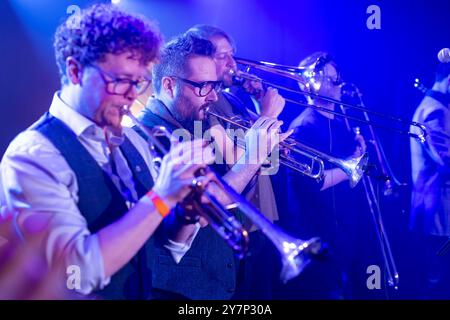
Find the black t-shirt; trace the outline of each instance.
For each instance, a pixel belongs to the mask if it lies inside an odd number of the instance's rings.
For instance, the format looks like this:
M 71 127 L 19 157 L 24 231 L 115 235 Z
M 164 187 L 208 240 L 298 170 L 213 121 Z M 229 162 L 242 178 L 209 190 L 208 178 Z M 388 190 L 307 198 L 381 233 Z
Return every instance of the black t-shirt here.
M 351 189 L 347 180 L 335 186 L 322 191 L 323 181 L 318 182 L 289 169 L 288 177 L 289 209 L 290 220 L 294 222 L 291 226 L 293 232 L 304 238 L 318 236 L 330 245 L 330 250 L 335 250 L 339 235 L 351 236 L 355 227 L 355 215 L 360 211 L 361 199 L 364 199 L 360 185 Z M 346 159 L 353 155 L 356 147 L 356 143 L 353 134 L 349 132 L 343 120 L 338 118 L 330 119 L 312 109 L 307 109 L 290 126 L 295 128 L 293 138 L 317 150 L 337 158 Z M 325 169 L 331 169 L 337 167 L 325 161 Z M 310 163 L 309 159 L 304 159 L 305 163 Z

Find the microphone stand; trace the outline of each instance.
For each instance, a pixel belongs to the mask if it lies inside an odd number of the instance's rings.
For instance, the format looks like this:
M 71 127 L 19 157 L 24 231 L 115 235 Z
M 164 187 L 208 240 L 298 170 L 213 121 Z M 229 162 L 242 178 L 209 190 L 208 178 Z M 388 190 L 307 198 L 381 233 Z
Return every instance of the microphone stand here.
M 366 196 L 371 214 L 377 237 L 380 247 L 387 274 L 387 282 L 389 286 L 398 289 L 399 279 L 399 275 L 397 270 L 395 261 L 393 257 L 390 244 L 383 223 L 382 214 L 375 190 L 374 185 L 370 176 L 364 174 L 362 180 Z M 388 195 L 392 194 L 392 180 L 398 184 L 397 180 L 393 175 L 387 162 L 385 156 L 378 139 L 374 132 L 373 128 L 369 124 L 369 128 L 375 148 L 383 176 L 384 176 L 384 195 Z M 356 86 L 353 86 L 361 107 L 366 108 L 363 104 L 362 97 Z M 345 119 L 348 130 L 352 132 L 348 119 Z M 367 113 L 363 112 L 366 120 L 370 120 Z M 341 105 L 342 112 L 345 116 L 345 108 Z

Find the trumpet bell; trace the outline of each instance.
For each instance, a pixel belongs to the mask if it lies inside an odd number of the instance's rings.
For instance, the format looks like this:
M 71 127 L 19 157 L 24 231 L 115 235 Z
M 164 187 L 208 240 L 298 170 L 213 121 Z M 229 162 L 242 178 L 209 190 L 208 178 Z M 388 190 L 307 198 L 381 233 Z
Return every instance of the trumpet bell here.
M 299 275 L 310 262 L 311 262 L 312 258 L 323 255 L 325 251 L 320 238 L 315 237 L 305 241 L 297 239 L 292 239 L 288 242 L 286 238 L 282 243 L 282 247 L 281 251 L 283 252 L 282 257 L 282 268 L 280 277 L 282 282 L 285 283 Z
M 215 178 L 209 183 L 217 183 L 217 186 L 234 201 L 232 206 L 237 206 L 248 219 L 263 232 L 266 237 L 273 243 L 280 253 L 283 265 L 281 279 L 286 282 L 299 274 L 310 261 L 313 256 L 320 251 L 321 243 L 317 237 L 306 241 L 294 238 L 286 234 L 263 215 L 249 202 L 222 179 L 219 175 L 215 175 Z M 243 258 L 247 251 L 249 239 L 249 233 L 229 210 L 219 202 L 215 195 L 208 191 L 204 184 L 196 178 L 190 182 L 192 191 L 181 204 L 185 210 L 194 210 L 194 212 L 200 213 L 207 219 L 211 226 L 226 242 L 234 251 L 238 258 Z M 170 139 L 170 132 L 163 127 L 156 127 L 155 130 L 150 130 L 141 123 L 130 111 L 129 106 L 124 106 L 123 111 L 142 132 L 146 137 L 150 147 L 150 150 L 155 151 L 156 147 L 162 154 L 167 154 L 168 150 L 162 145 L 157 136 L 162 135 Z M 202 177 L 212 169 L 202 168 L 195 173 Z M 209 202 L 203 203 L 202 197 L 206 198 Z
M 367 166 L 369 156 L 367 152 L 357 158 L 353 158 L 345 160 L 338 160 L 336 164 L 346 173 L 349 178 L 350 187 L 352 188 L 356 186 L 363 176 Z

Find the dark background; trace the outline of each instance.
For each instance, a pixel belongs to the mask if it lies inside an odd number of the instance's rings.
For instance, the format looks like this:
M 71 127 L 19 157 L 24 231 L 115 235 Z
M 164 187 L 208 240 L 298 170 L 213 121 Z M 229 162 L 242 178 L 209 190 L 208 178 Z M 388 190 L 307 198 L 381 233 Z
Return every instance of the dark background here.
M 204 23 L 217 25 L 232 35 L 237 44 L 237 56 L 291 65 L 297 65 L 300 60 L 316 50 L 327 51 L 333 54 L 341 68 L 344 79 L 357 84 L 364 95 L 365 104 L 372 109 L 398 115 L 409 119 L 420 98 L 419 92 L 413 88 L 412 83 L 417 76 L 429 87 L 432 83 L 434 70 L 437 63 L 436 55 L 441 48 L 450 46 L 450 29 L 448 22 L 450 2 L 441 0 L 405 2 L 397 1 L 363 1 L 359 0 L 335 1 L 327 0 L 299 1 L 247 0 L 221 0 L 209 1 L 201 0 L 167 1 L 122 0 L 120 6 L 145 15 L 156 22 L 167 39 L 186 30 L 195 23 Z M 54 59 L 52 44 L 53 33 L 59 23 L 70 15 L 66 12 L 69 5 L 78 5 L 83 8 L 96 1 L 78 0 L 9 0 L 0 2 L 0 28 L 1 32 L 0 69 L 0 100 L 2 111 L 0 130 L 0 155 L 4 152 L 9 142 L 14 136 L 33 122 L 49 106 L 54 91 L 59 88 L 58 72 Z M 408 178 L 408 139 L 380 131 L 388 155 L 404 176 Z M 381 30 L 370 30 L 366 27 L 367 7 L 373 3 L 381 8 Z M 297 115 L 300 107 L 288 107 L 282 117 L 287 122 Z
M 386 112 L 410 119 L 422 95 L 412 85 L 415 78 L 420 78 L 427 87 L 433 83 L 433 75 L 437 62 L 437 52 L 444 47 L 450 47 L 450 29 L 449 24 L 450 2 L 446 0 L 391 1 L 383 0 L 349 0 L 345 1 L 319 0 L 290 1 L 256 0 L 180 0 L 166 1 L 122 0 L 120 6 L 155 20 L 166 39 L 184 31 L 194 24 L 203 23 L 216 25 L 227 31 L 236 40 L 238 56 L 296 66 L 300 60 L 315 51 L 327 51 L 333 54 L 341 69 L 343 78 L 358 85 L 363 94 L 366 106 L 377 111 Z M 0 58 L 0 154 L 4 153 L 12 138 L 31 124 L 49 107 L 53 94 L 59 87 L 58 71 L 54 59 L 52 44 L 53 33 L 59 23 L 70 15 L 66 11 L 69 5 L 77 5 L 83 8 L 97 1 L 78 0 L 1 0 L 0 5 L 0 33 L 1 37 Z M 410 297 L 414 286 L 414 278 L 410 259 L 419 248 L 408 247 L 407 224 L 410 187 L 406 187 L 395 201 L 386 205 L 386 223 L 401 270 L 404 275 L 402 297 Z M 407 137 L 379 130 L 380 137 L 394 172 L 401 181 L 410 182 L 409 141 Z M 370 30 L 366 27 L 367 7 L 374 4 L 381 8 L 381 30 Z M 287 106 L 281 118 L 287 124 L 301 111 L 301 107 Z

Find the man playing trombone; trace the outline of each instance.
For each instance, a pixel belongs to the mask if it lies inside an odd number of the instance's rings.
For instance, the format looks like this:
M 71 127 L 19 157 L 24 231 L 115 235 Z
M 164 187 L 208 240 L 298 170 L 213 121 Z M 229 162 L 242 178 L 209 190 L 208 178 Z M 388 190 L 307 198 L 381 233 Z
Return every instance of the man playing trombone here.
M 357 217 L 355 204 L 359 204 L 358 198 L 364 199 L 360 192 L 350 188 L 347 182 L 348 176 L 342 169 L 326 166 L 323 179 L 320 183 L 291 171 L 288 176 L 288 196 L 291 214 L 289 223 L 295 232 L 306 235 L 317 234 L 329 245 L 330 256 L 326 262 L 315 265 L 299 277 L 297 282 L 286 288 L 286 298 L 311 299 L 344 299 L 344 283 L 349 275 L 344 272 L 344 265 L 350 265 L 353 258 L 355 240 L 353 238 L 356 222 L 351 220 Z M 342 159 L 359 157 L 365 150 L 364 142 L 359 136 L 355 141 L 355 136 L 348 130 L 344 121 L 327 111 L 335 111 L 335 103 L 323 99 L 308 97 L 308 102 L 322 109 L 308 108 L 290 123 L 290 128 L 294 130 L 293 138 L 320 151 Z M 302 90 L 336 100 L 340 100 L 342 82 L 337 65 L 331 58 L 329 54 L 322 52 L 316 52 L 303 60 L 299 66 L 314 71 L 314 75 L 300 84 Z
M 238 82 L 239 74 L 234 56 L 236 49 L 235 43 L 231 36 L 223 30 L 212 25 L 199 24 L 190 28 L 186 33 L 211 41 L 214 47 L 213 60 L 215 64 L 218 80 L 222 81 L 225 89 L 218 93 L 218 98 L 211 108 L 214 113 L 229 119 L 237 119 L 246 123 L 248 127 L 261 116 L 270 118 L 277 119 L 284 107 L 285 101 L 276 88 L 268 87 L 265 91 L 261 82 L 248 80 Z M 246 225 L 251 229 L 249 254 L 242 264 L 239 273 L 239 287 L 236 297 L 243 299 L 251 298 L 256 299 L 268 299 L 272 297 L 272 282 L 271 275 L 274 271 L 272 246 L 260 230 L 251 225 L 251 221 L 246 221 Z M 263 215 L 273 222 L 279 219 L 277 206 L 271 178 L 278 170 L 278 166 L 262 169 L 262 174 L 255 175 L 245 190 L 246 197 L 260 210 Z M 208 119 L 210 126 L 235 130 L 240 128 L 212 115 Z M 239 153 L 233 142 L 231 147 L 225 147 L 228 153 Z M 263 263 L 266 268 L 259 268 Z
M 139 118 L 142 123 L 150 129 L 163 125 L 176 136 L 181 138 L 187 132 L 188 138 L 199 133 L 203 135 L 208 128 L 215 141 L 216 163 L 218 154 L 221 160 L 226 152 L 220 142 L 229 139 L 223 127 L 217 124 L 213 128 L 206 122 L 208 111 L 217 101 L 222 82 L 218 78 L 213 58 L 214 48 L 210 41 L 201 39 L 190 33 L 186 33 L 169 42 L 162 50 L 160 61 L 153 69 L 153 82 L 155 97 L 149 99 Z M 237 264 L 232 251 L 210 226 L 200 229 L 200 221 L 193 220 L 187 221 L 182 219 L 178 222 L 185 225 L 186 236 L 183 240 L 192 243 L 191 248 L 173 242 L 173 246 L 179 246 L 178 252 L 169 252 L 164 245 L 165 240 L 170 232 L 170 227 L 162 226 L 155 238 L 152 269 L 153 277 L 153 297 L 157 299 L 230 299 L 236 290 L 236 276 Z M 217 163 L 212 167 L 240 194 L 258 172 L 262 164 L 278 142 L 283 140 L 291 133 L 279 134 L 278 129 L 282 124 L 274 118 L 262 117 L 255 122 L 250 133 L 245 136 L 248 145 L 255 145 L 257 139 L 260 145 L 267 145 L 267 148 L 256 148 L 258 156 L 251 154 L 252 150 L 248 148 L 231 163 L 225 162 Z M 218 190 L 214 193 L 218 199 L 226 203 L 227 197 Z M 259 159 L 255 162 L 248 162 L 248 159 Z

